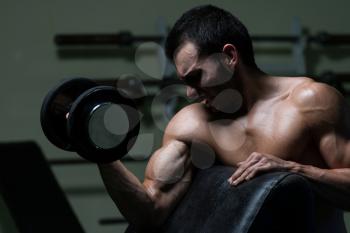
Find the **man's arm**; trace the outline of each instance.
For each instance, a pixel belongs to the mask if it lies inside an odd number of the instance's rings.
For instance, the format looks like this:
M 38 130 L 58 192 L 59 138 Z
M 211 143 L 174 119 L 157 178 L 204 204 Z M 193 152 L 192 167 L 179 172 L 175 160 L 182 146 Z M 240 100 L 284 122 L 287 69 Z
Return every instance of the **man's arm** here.
M 319 150 L 329 169 L 322 169 L 314 166 L 291 163 L 291 170 L 310 178 L 316 182 L 316 188 L 320 191 L 319 193 L 330 201 L 346 209 L 350 209 L 350 119 L 350 110 L 344 98 L 333 88 L 327 85 L 318 83 L 312 83 L 306 89 L 310 91 L 311 95 L 303 105 L 303 109 L 307 123 L 311 131 L 314 140 Z
M 109 164 L 103 164 L 99 165 L 100 172 L 106 187 L 111 197 L 125 218 L 133 225 L 144 228 L 152 228 L 160 225 L 166 218 L 185 192 L 190 183 L 191 177 L 191 171 L 187 147 L 185 144 L 179 141 L 173 140 L 165 145 L 154 153 L 149 162 L 146 169 L 145 178 L 143 183 L 119 161 Z
M 236 185 L 242 181 L 251 179 L 259 173 L 270 171 L 289 171 L 301 174 L 315 181 L 316 187 L 321 195 L 338 206 L 346 209 L 350 209 L 350 120 L 350 109 L 348 108 L 344 99 L 335 89 L 327 85 L 314 82 L 309 82 L 301 89 L 299 93 L 295 93 L 294 100 L 304 117 L 306 126 L 309 130 L 314 141 L 328 167 L 327 169 L 320 168 L 315 166 L 301 164 L 296 162 L 283 160 L 273 155 L 262 154 L 255 152 L 244 161 L 240 163 L 238 168 L 234 174 L 228 180 L 231 184 Z
M 109 194 L 125 218 L 133 225 L 138 228 L 153 228 L 161 225 L 165 220 L 188 189 L 191 181 L 193 169 L 190 158 L 188 145 L 184 143 L 183 130 L 179 132 L 180 123 L 182 127 L 186 123 L 182 121 L 181 115 L 187 112 L 182 110 L 170 121 L 164 134 L 163 142 L 163 146 L 152 155 L 146 167 L 145 176 L 143 183 L 133 174 L 119 161 L 108 164 L 100 164 L 99 167 L 105 185 Z

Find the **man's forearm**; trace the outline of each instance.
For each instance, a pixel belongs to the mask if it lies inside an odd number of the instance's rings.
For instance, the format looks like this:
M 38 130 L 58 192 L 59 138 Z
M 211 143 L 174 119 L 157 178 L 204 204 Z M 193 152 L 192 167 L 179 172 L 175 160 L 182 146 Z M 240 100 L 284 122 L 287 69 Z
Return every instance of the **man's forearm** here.
M 289 171 L 295 172 L 311 179 L 316 182 L 313 182 L 315 190 L 323 197 L 340 207 L 350 211 L 350 168 L 328 169 L 322 169 L 314 166 L 308 165 L 304 165 L 292 162 L 289 166 Z
M 154 200 L 145 187 L 134 174 L 133 174 L 119 161 L 109 164 L 103 164 L 99 165 L 100 172 L 103 180 L 108 191 L 111 197 L 119 209 L 126 219 L 132 224 L 136 226 L 151 226 L 154 219 L 155 213 L 155 205 Z
M 346 210 L 350 210 L 350 168 L 324 169 L 309 165 L 306 165 L 291 161 L 287 161 L 273 155 L 258 152 L 254 152 L 245 160 L 239 163 L 237 168 L 233 174 L 227 181 L 232 185 L 237 185 L 247 180 L 251 179 L 260 173 L 275 171 L 288 171 L 297 173 L 309 178 L 313 181 L 314 190 L 318 192 L 323 197 L 338 207 Z

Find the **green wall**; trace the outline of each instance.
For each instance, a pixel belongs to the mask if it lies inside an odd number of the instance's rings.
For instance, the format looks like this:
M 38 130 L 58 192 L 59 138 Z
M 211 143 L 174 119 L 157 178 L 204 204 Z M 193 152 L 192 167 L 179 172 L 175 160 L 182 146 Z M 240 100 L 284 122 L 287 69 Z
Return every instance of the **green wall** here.
M 1 109 L 0 134 L 0 141 L 36 140 L 49 159 L 77 157 L 72 153 L 67 153 L 57 149 L 46 140 L 40 128 L 39 113 L 42 100 L 49 88 L 63 78 L 81 76 L 94 78 L 115 77 L 128 73 L 136 73 L 148 78 L 135 63 L 134 55 L 135 49 L 115 49 L 107 56 L 99 56 L 60 58 L 53 41 L 53 36 L 58 33 L 112 33 L 121 30 L 129 30 L 136 34 L 156 34 L 155 23 L 158 16 L 163 16 L 170 25 L 186 10 L 193 6 L 209 3 L 222 7 L 236 14 L 246 25 L 252 34 L 287 34 L 291 32 L 291 23 L 294 17 L 299 17 L 301 24 L 314 33 L 324 30 L 333 33 L 350 33 L 348 25 L 350 2 L 345 0 L 325 1 L 282 0 L 278 1 L 271 0 L 261 1 L 256 0 L 214 1 L 158 1 L 78 0 L 29 0 L 0 0 L 0 45 L 1 49 L 0 58 L 0 105 Z M 120 215 L 111 200 L 107 197 L 96 167 L 92 164 L 88 165 L 65 167 L 53 167 L 54 171 L 59 181 L 65 190 L 73 207 L 87 232 L 122 232 L 126 225 L 99 227 L 98 220 L 104 217 L 112 217 Z M 349 72 L 349 49 L 332 49 L 315 46 L 308 53 L 308 73 L 317 74 L 329 69 L 339 72 Z M 258 45 L 257 63 L 292 63 L 288 45 L 283 45 L 276 50 L 269 48 L 272 44 Z M 15 231 L 1 202 L 1 230 L 5 233 Z M 142 179 L 145 162 L 135 164 L 126 164 Z M 158 145 L 161 135 L 152 128 L 144 126 L 143 132 L 155 132 L 154 146 Z M 153 49 L 145 50 L 141 51 L 143 59 L 156 57 Z M 157 64 L 147 64 L 152 70 L 158 69 Z M 151 146 L 141 143 L 140 148 Z

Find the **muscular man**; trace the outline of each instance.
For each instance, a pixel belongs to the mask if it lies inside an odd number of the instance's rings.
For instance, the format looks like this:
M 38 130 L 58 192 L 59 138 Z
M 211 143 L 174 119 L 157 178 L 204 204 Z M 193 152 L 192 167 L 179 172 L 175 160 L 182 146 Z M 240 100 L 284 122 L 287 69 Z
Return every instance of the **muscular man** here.
M 174 61 L 179 78 L 187 84 L 187 95 L 191 98 L 198 98 L 200 102 L 185 107 L 172 118 L 165 131 L 162 146 L 152 155 L 146 168 L 145 179 L 142 184 L 120 161 L 100 166 L 101 173 L 110 195 L 122 213 L 131 224 L 141 227 L 152 227 L 161 225 L 180 200 L 189 186 L 195 166 L 191 162 L 191 147 L 198 145 L 205 145 L 215 153 L 217 160 L 226 165 L 239 167 L 227 181 L 232 185 L 237 185 L 256 176 L 260 173 L 274 171 L 291 171 L 307 177 L 328 188 L 323 193 L 330 199 L 336 199 L 342 204 L 342 198 L 333 198 L 335 193 L 345 197 L 350 196 L 350 144 L 349 140 L 350 124 L 349 113 L 344 99 L 334 88 L 305 77 L 273 77 L 261 71 L 255 63 L 251 39 L 244 25 L 233 15 L 221 9 L 211 6 L 203 6 L 189 10 L 177 21 L 168 36 L 166 47 L 168 57 Z M 337 209 L 323 208 L 319 217 L 318 228 L 329 232 L 345 232 L 342 214 Z

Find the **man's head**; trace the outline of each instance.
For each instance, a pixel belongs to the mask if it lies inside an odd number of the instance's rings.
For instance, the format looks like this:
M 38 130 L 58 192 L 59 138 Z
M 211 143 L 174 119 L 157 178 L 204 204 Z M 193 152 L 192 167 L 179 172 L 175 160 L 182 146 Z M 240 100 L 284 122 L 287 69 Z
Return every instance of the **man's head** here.
M 245 26 L 234 16 L 230 13 L 224 10 L 211 5 L 205 5 L 191 9 L 183 14 L 177 21 L 169 33 L 166 42 L 166 51 L 167 57 L 171 60 L 173 60 L 179 47 L 185 42 L 191 41 L 198 50 L 198 54 L 200 58 L 216 53 L 221 53 L 225 44 L 230 44 L 234 45 L 238 52 L 241 60 L 245 65 L 252 68 L 256 68 L 251 38 Z
M 233 93 L 235 86 L 235 82 L 232 78 L 236 68 L 243 65 L 249 69 L 256 69 L 251 39 L 244 25 L 236 18 L 228 12 L 213 6 L 208 5 L 194 8 L 185 13 L 175 24 L 168 36 L 166 44 L 166 52 L 168 57 L 174 61 L 178 75 L 187 85 L 187 96 L 192 98 L 201 97 L 208 106 L 219 105 L 222 103 L 228 103 L 228 100 L 236 97 L 229 96 Z M 232 85 L 227 85 L 229 81 Z

